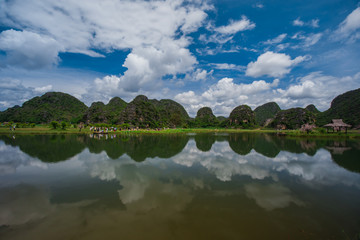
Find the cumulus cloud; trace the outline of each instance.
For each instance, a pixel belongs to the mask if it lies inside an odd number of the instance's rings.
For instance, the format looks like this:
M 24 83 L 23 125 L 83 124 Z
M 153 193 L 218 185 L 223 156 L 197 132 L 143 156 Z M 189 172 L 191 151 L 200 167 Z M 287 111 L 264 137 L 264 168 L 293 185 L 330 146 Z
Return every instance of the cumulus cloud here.
M 209 72 L 203 69 L 196 69 L 196 71 L 190 76 L 189 76 L 191 81 L 206 81 L 210 76 L 211 78 L 211 76 L 213 72 L 213 70 L 209 71 Z
M 34 97 L 51 90 L 52 86 L 50 85 L 42 86 L 34 88 L 32 87 L 27 87 L 23 85 L 22 81 L 16 79 L 6 78 L 0 78 L 0 110 L 5 110 L 6 108 L 14 106 L 14 105 L 18 105 Z
M 319 110 L 323 111 L 328 109 L 332 100 L 337 96 L 343 93 L 360 87 L 360 72 L 352 76 L 340 77 L 335 77 L 330 75 L 326 75 L 321 72 L 313 72 L 297 79 L 291 84 L 284 88 L 279 88 L 280 79 L 274 79 L 273 82 L 266 82 L 263 80 L 258 80 L 251 83 L 235 83 L 233 79 L 229 78 L 224 78 L 220 80 L 215 84 L 211 85 L 202 92 L 196 93 L 192 90 L 175 95 L 174 99 L 183 105 L 190 115 L 194 116 L 199 108 L 210 105 L 215 115 L 219 115 L 228 116 L 235 107 L 242 104 L 247 104 L 253 109 L 265 103 L 273 101 L 277 102 L 283 110 L 294 107 L 304 107 L 310 104 L 314 104 Z
M 341 94 L 347 91 L 352 90 L 360 87 L 359 78 L 360 80 L 360 74 L 358 73 L 353 76 L 349 76 L 340 78 L 332 76 L 326 75 L 320 72 L 313 72 L 303 77 L 298 79 L 297 83 L 291 84 L 288 88 L 284 90 L 280 89 L 277 90 L 281 95 L 282 98 L 287 98 L 287 103 L 293 106 L 304 106 L 306 102 L 310 103 L 308 99 L 310 98 L 316 104 L 318 108 L 322 110 L 326 110 L 330 105 L 332 99 Z
M 258 77 L 266 75 L 272 77 L 282 77 L 290 72 L 292 68 L 301 62 L 306 60 L 306 56 L 299 56 L 292 60 L 290 56 L 282 53 L 276 53 L 269 51 L 259 56 L 256 62 L 250 62 L 247 67 L 246 74 L 248 76 L 254 77 Z
M 356 41 L 354 40 L 360 39 L 360 30 L 359 32 L 360 26 L 360 7 L 358 7 L 348 15 L 344 21 L 340 24 L 338 28 L 335 32 L 335 39 L 347 39 L 351 42 Z
M 0 63 L 1 65 L 5 66 L 9 65 L 14 66 L 18 66 L 23 67 L 27 69 L 37 69 L 54 65 L 56 65 L 59 61 L 58 53 L 64 48 L 60 45 L 57 41 L 51 37 L 42 35 L 35 33 L 27 31 L 6 30 L 0 33 L 0 50 L 4 51 L 6 55 L 4 62 Z
M 241 84 L 236 84 L 232 78 L 223 78 L 216 83 L 212 85 L 205 91 L 199 95 L 192 91 L 177 94 L 174 98 L 175 100 L 184 105 L 186 109 L 191 115 L 197 112 L 200 107 L 211 106 L 215 114 L 222 115 L 228 115 L 232 109 L 239 105 L 244 104 L 250 104 L 254 99 L 256 103 L 257 94 L 263 93 L 275 87 L 279 84 L 279 80 L 275 79 L 272 83 L 268 83 L 263 80 L 255 81 L 249 84 L 239 83 Z
M 42 67 L 57 64 L 59 60 L 58 56 L 59 52 L 68 52 L 85 54 L 94 57 L 102 57 L 104 53 L 119 50 L 126 50 L 130 52 L 123 63 L 119 62 L 127 69 L 123 75 L 115 77 L 109 76 L 95 80 L 96 87 L 87 90 L 95 95 L 109 95 L 113 92 L 124 92 L 130 93 L 152 90 L 159 87 L 164 76 L 180 74 L 186 74 L 193 71 L 197 61 L 188 48 L 191 38 L 187 35 L 201 27 L 207 16 L 206 11 L 213 7 L 202 1 L 187 2 L 182 0 L 176 1 L 109 1 L 101 2 L 94 0 L 90 0 L 85 3 L 71 0 L 56 2 L 45 0 L 40 2 L 33 0 L 24 2 L 16 0 L 12 2 L 1 2 L 0 13 L 0 20 L 10 26 L 22 31 L 9 30 L 1 33 L 0 40 L 1 49 L 7 52 L 7 64 L 31 68 Z M 247 28 L 247 19 L 243 19 L 223 28 L 219 28 L 220 32 L 232 33 Z M 107 88 L 110 79 L 112 79 L 112 87 Z M 103 92 L 97 92 L 100 87 Z M 25 53 L 25 57 L 20 55 Z M 201 74 L 197 77 L 202 78 Z

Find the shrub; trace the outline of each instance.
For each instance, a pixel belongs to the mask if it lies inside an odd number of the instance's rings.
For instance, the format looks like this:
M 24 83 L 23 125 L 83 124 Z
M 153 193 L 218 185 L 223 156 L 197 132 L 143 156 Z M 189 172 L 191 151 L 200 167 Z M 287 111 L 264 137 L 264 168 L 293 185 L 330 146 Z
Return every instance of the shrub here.
M 63 121 L 61 123 L 61 127 L 64 131 L 66 129 L 67 123 Z
M 50 124 L 53 129 L 57 129 L 55 128 L 59 127 L 59 123 L 56 121 L 52 121 Z
M 317 128 L 318 132 L 323 134 L 326 133 L 326 129 L 324 128 L 318 128 L 318 130 Z

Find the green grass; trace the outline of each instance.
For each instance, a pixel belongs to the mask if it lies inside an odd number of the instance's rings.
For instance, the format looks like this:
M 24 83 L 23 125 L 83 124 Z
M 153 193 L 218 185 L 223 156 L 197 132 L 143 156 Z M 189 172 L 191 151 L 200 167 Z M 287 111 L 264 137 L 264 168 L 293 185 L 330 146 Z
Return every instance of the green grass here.
M 125 130 L 113 132 L 108 133 L 115 134 L 125 134 L 129 133 L 142 134 L 175 134 L 198 133 L 215 133 L 219 132 L 226 133 L 239 133 L 243 132 L 250 133 L 272 133 L 274 134 L 281 133 L 282 136 L 291 137 L 305 137 L 310 138 L 314 137 L 319 138 L 360 138 L 360 131 L 356 130 L 350 130 L 345 134 L 344 132 L 338 133 L 329 133 L 317 131 L 315 130 L 308 134 L 306 132 L 302 132 L 298 130 L 284 130 L 280 131 L 272 129 L 235 129 L 213 128 L 185 128 L 175 128 L 177 129 L 153 130 L 142 129 L 136 130 Z M 52 129 L 48 126 L 44 125 L 39 125 L 33 128 L 18 128 L 14 131 L 10 131 L 8 127 L 0 127 L 0 134 L 64 134 L 90 134 L 91 132 L 89 128 L 83 129 L 80 132 L 78 128 L 69 127 L 64 130 L 60 128 Z

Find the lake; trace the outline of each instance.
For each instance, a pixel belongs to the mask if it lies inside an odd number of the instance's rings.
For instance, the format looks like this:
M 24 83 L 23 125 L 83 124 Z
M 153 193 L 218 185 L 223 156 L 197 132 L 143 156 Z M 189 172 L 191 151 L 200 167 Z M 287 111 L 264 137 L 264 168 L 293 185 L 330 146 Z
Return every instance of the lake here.
M 357 239 L 360 232 L 360 141 L 324 139 L 290 139 L 269 134 L 233 133 L 215 133 L 211 134 L 145 135 L 0 135 L 0 239 L 185 239 Z

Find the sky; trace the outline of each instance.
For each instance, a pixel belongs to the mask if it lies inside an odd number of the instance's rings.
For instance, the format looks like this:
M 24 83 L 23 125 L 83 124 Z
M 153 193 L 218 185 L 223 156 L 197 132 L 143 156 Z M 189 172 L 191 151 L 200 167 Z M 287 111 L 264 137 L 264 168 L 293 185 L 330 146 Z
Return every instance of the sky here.
M 50 91 L 60 91 L 73 95 L 89 106 L 97 100 L 107 104 L 111 98 L 117 96 L 128 102 L 141 93 L 151 99 L 172 99 L 183 105 L 191 117 L 202 107 L 211 107 L 215 115 L 228 116 L 235 107 L 245 104 L 253 109 L 268 102 L 274 101 L 283 109 L 303 107 L 313 103 L 321 112 L 328 109 L 333 98 L 347 91 L 360 88 L 360 2 L 352 0 L 273 0 L 261 1 L 239 0 L 131 0 L 88 0 L 84 1 L 74 0 L 0 0 L 0 111 L 4 110 Z

